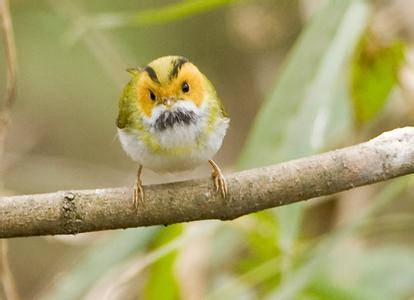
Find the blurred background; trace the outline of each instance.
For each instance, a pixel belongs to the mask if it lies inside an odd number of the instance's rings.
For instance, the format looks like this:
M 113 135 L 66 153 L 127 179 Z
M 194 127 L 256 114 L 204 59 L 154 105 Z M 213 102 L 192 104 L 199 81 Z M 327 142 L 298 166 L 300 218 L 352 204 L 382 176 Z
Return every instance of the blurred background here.
M 387 130 L 414 124 L 414 2 L 410 0 L 207 0 L 157 1 L 63 0 L 13 0 L 10 5 L 16 43 L 18 72 L 17 98 L 12 111 L 12 123 L 8 133 L 2 163 L 1 195 L 50 192 L 59 190 L 125 186 L 133 186 L 137 166 L 122 151 L 116 136 L 115 122 L 118 97 L 128 78 L 125 68 L 145 65 L 159 56 L 175 54 L 189 57 L 214 84 L 231 118 L 231 126 L 222 148 L 216 158 L 226 173 L 275 163 L 365 141 Z M 249 215 L 230 222 L 208 221 L 177 225 L 91 233 L 72 236 L 18 238 L 8 240 L 9 280 L 12 276 L 20 299 L 385 299 L 414 299 L 414 177 L 408 176 L 383 183 L 356 189 L 335 195 Z M 5 51 L 0 49 L 0 93 L 5 94 L 6 78 Z M 170 180 L 144 169 L 143 184 L 158 183 Z M 196 170 L 189 178 L 210 176 L 207 165 Z M 0 298 L 7 298 L 1 287 Z

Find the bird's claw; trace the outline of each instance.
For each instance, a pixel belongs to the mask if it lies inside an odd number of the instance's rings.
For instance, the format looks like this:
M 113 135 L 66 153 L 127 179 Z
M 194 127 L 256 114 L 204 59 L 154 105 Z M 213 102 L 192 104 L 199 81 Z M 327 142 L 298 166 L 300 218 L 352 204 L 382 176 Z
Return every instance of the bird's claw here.
M 226 182 L 224 177 L 221 172 L 217 170 L 213 170 L 211 175 L 213 180 L 216 191 L 217 193 L 219 190 L 223 198 L 227 198 L 226 197 L 228 191 Z
M 139 209 L 137 208 L 141 205 L 144 205 L 144 193 L 141 182 L 140 180 L 137 180 L 134 186 L 133 195 L 133 204 L 135 209 Z

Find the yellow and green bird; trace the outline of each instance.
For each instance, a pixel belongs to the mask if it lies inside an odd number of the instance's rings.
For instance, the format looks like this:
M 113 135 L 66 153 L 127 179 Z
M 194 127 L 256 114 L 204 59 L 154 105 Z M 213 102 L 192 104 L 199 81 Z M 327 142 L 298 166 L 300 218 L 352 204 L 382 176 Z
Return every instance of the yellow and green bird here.
M 143 166 L 159 173 L 182 171 L 192 169 L 204 162 L 209 162 L 212 168 L 212 176 L 216 190 L 226 197 L 227 189 L 226 183 L 220 168 L 212 159 L 221 146 L 229 124 L 229 120 L 222 103 L 218 97 L 214 87 L 204 74 L 186 58 L 179 56 L 167 56 L 156 59 L 143 68 L 127 70 L 133 76 L 124 89 L 119 101 L 119 112 L 117 120 L 118 135 L 123 148 L 128 155 L 140 165 L 135 183 L 133 199 L 135 207 L 144 201 L 143 192 L 140 176 Z

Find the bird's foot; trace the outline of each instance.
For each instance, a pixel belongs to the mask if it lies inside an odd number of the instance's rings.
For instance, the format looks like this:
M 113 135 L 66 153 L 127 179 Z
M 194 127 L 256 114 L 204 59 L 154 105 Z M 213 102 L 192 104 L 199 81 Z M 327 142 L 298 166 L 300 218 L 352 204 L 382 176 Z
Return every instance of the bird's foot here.
M 134 186 L 133 195 L 133 204 L 135 209 L 137 210 L 140 205 L 144 205 L 144 193 L 142 185 L 141 179 L 140 179 L 143 166 L 141 164 L 138 169 L 138 170 Z
M 134 185 L 133 196 L 133 200 L 134 208 L 137 209 L 138 209 L 139 206 L 144 204 L 144 194 L 141 182 L 141 180 L 136 180 L 135 184 Z
M 212 171 L 211 176 L 213 180 L 215 188 L 218 193 L 219 190 L 223 198 L 227 198 L 226 197 L 228 191 L 226 182 L 221 170 L 215 162 L 211 160 L 209 162 L 212 167 Z

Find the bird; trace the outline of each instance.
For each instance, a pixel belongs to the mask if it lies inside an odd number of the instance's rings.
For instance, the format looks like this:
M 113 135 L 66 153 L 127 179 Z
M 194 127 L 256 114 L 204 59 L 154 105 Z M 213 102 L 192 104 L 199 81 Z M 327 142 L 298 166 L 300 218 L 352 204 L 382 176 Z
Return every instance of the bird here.
M 195 65 L 186 58 L 181 56 L 164 56 L 154 60 L 144 67 L 126 69 L 131 76 L 119 99 L 119 110 L 116 122 L 118 136 L 123 149 L 138 165 L 138 170 L 133 191 L 133 203 L 136 210 L 141 205 L 145 204 L 141 176 L 143 168 L 147 168 L 157 173 L 174 173 L 193 169 L 203 163 L 209 162 L 211 169 L 211 175 L 216 192 L 220 192 L 224 199 L 229 191 L 221 169 L 212 158 L 220 148 L 230 123 L 230 119 L 212 83 Z

